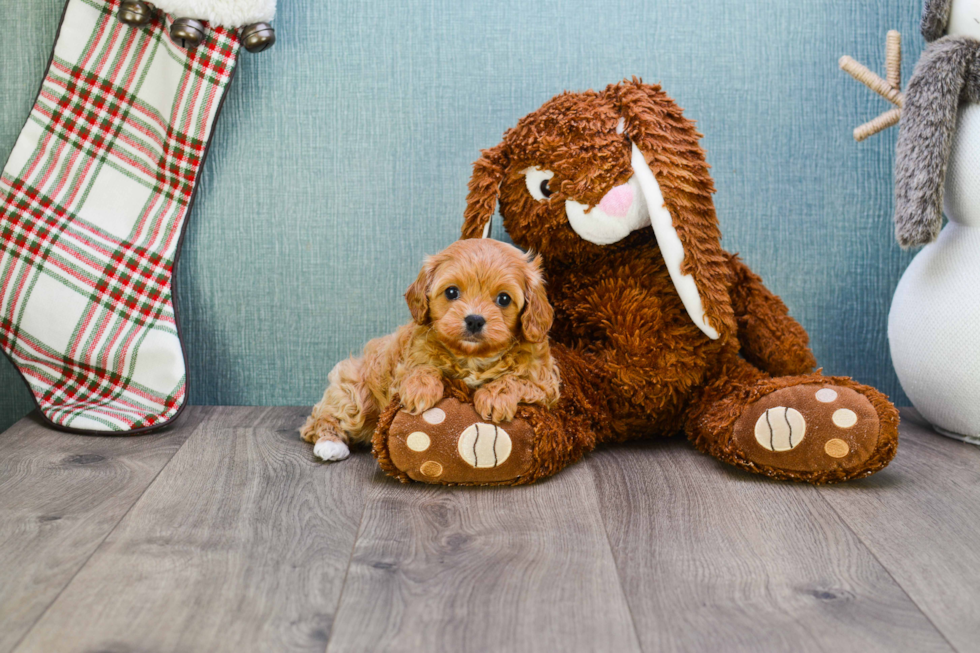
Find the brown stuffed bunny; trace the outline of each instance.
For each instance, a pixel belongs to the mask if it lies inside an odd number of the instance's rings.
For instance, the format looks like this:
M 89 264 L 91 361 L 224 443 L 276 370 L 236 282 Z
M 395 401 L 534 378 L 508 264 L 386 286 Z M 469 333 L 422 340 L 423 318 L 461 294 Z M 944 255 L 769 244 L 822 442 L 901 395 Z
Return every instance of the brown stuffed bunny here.
M 595 91 L 560 94 L 523 119 L 475 163 L 462 237 L 485 237 L 498 200 L 505 227 L 516 244 L 544 256 L 549 298 L 554 306 L 553 353 L 562 377 L 561 399 L 555 408 L 522 406 L 513 422 L 496 425 L 480 421 L 465 387 L 449 386 L 434 418 L 407 415 L 394 402 L 385 412 L 374 437 L 374 450 L 384 471 L 399 478 L 446 484 L 524 484 L 554 473 L 603 442 L 684 432 L 698 449 L 743 469 L 776 478 L 825 483 L 864 477 L 881 469 L 895 456 L 898 414 L 882 393 L 844 377 L 825 377 L 815 372 L 806 332 L 787 313 L 787 308 L 740 259 L 723 251 L 712 198 L 713 184 L 695 126 L 660 88 L 633 79 Z M 407 446 L 408 435 L 422 430 L 429 436 L 425 450 Z

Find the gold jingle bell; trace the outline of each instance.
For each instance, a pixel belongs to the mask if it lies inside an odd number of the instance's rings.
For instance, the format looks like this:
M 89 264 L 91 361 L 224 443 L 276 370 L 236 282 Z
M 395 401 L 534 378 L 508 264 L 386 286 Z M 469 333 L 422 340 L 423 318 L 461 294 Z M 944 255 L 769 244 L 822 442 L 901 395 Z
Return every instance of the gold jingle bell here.
M 276 43 L 275 29 L 267 23 L 255 23 L 244 27 L 240 35 L 243 46 L 246 50 L 252 53 L 256 53 L 264 51 Z
M 195 19 L 187 18 L 178 18 L 173 23 L 170 30 L 171 38 L 180 46 L 186 48 L 195 48 L 204 41 L 206 34 L 206 27 L 202 22 Z
M 152 20 L 153 10 L 153 6 L 150 4 L 141 0 L 126 0 L 122 2 L 118 11 L 118 18 L 122 23 L 132 26 L 142 26 L 147 24 Z

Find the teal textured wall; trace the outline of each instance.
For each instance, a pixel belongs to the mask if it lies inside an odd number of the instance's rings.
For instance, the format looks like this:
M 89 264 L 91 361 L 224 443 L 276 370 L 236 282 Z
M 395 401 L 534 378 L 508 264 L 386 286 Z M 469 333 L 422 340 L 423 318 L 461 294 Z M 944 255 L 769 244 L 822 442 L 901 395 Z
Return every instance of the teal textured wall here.
M 890 297 L 908 258 L 893 241 L 891 171 L 896 130 L 856 145 L 850 129 L 886 109 L 885 103 L 836 69 L 839 56 L 846 53 L 882 72 L 885 32 L 894 27 L 906 36 L 906 79 L 923 45 L 916 29 L 921 5 L 917 0 L 702 0 L 695 2 L 615 0 L 498 0 L 486 4 L 459 0 L 354 1 L 284 0 L 275 24 L 279 40 L 273 51 L 243 56 L 203 174 L 178 273 L 180 319 L 188 350 L 190 401 L 208 404 L 312 404 L 318 399 L 334 361 L 409 318 L 401 297 L 425 253 L 435 252 L 457 237 L 471 162 L 520 117 L 563 89 L 597 88 L 632 75 L 663 84 L 701 129 L 718 188 L 716 200 L 727 249 L 741 253 L 811 333 L 813 347 L 826 372 L 851 375 L 905 402 L 890 364 L 885 331 Z M 0 50 L 0 158 L 5 160 L 28 113 L 51 47 L 63 0 L 0 0 L 5 27 Z M 0 429 L 31 409 L 29 395 L 8 362 L 0 360 Z

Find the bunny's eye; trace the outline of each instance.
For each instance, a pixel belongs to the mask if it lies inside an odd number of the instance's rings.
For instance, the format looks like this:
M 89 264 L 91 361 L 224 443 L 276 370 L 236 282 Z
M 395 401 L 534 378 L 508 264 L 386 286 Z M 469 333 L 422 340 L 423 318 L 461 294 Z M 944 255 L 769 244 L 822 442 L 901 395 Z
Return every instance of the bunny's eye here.
M 549 187 L 549 182 L 554 176 L 553 172 L 535 167 L 530 167 L 524 170 L 526 184 L 529 194 L 536 200 L 541 201 L 545 201 L 553 194 L 553 190 Z

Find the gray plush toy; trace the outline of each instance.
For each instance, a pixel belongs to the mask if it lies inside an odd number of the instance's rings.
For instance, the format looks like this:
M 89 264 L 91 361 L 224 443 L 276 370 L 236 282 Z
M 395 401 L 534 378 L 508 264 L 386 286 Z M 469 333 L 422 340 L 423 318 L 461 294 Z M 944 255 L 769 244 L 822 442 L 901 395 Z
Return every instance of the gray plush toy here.
M 900 131 L 896 151 L 895 176 L 895 218 L 897 239 L 903 247 L 924 246 L 903 275 L 896 290 L 889 318 L 889 338 L 893 362 L 903 388 L 920 413 L 941 433 L 980 445 L 980 337 L 973 331 L 980 322 L 980 0 L 926 0 L 921 29 L 928 44 L 903 95 L 896 86 L 891 100 L 900 107 Z M 840 66 L 886 97 L 882 89 L 875 88 L 875 75 L 845 57 Z M 949 220 L 943 229 L 943 213 Z

